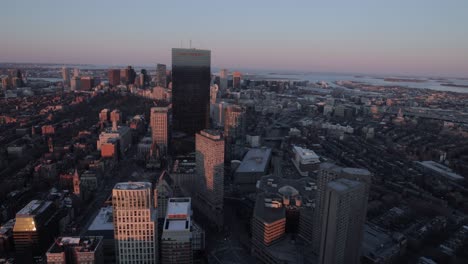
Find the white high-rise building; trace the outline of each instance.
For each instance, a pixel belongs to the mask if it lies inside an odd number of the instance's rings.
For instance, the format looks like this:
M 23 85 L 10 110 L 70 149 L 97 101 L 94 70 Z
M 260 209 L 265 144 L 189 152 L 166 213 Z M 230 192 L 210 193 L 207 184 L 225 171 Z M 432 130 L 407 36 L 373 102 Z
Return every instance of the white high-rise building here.
M 69 85 L 70 87 L 70 69 L 66 67 L 63 67 L 62 70 L 62 78 L 64 82 L 64 85 L 68 87 Z
M 364 222 L 366 215 L 366 206 L 367 200 L 365 183 L 342 178 L 328 183 L 325 195 L 325 201 L 323 211 L 321 240 L 320 244 L 319 261 L 320 264 L 359 264 L 361 242 L 360 238 L 364 228 Z
M 161 261 L 165 264 L 189 264 L 193 263 L 192 242 L 192 222 L 191 215 L 192 211 L 191 206 L 191 198 L 170 198 L 167 207 L 167 212 L 163 228 L 161 240 Z
M 114 236 L 116 248 L 116 255 L 118 263 L 158 263 L 158 248 L 157 243 L 158 239 L 157 232 L 157 213 L 153 199 L 151 182 L 129 182 L 127 183 L 117 183 L 114 188 L 112 194 L 114 226 Z

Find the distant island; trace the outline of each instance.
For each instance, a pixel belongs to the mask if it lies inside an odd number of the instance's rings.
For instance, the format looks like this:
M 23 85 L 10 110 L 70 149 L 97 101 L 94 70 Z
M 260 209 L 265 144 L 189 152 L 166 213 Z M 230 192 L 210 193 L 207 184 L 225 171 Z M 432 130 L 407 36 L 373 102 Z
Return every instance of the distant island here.
M 384 81 L 391 82 L 408 82 L 421 83 L 426 82 L 425 80 L 415 79 L 396 78 L 383 78 Z
M 443 83 L 439 84 L 442 86 L 451 87 L 468 88 L 468 85 L 462 85 L 450 83 Z

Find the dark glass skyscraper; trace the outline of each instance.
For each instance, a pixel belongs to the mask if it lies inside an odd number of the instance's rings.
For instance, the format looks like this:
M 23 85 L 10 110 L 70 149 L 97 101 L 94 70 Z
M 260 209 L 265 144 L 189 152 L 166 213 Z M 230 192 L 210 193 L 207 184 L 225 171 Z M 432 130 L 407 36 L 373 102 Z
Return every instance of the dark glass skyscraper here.
M 211 51 L 207 50 L 172 48 L 172 63 L 173 123 L 175 129 L 185 133 L 189 136 L 193 136 L 198 132 L 208 127 L 209 123 L 210 76 L 211 72 L 210 66 L 211 62 Z

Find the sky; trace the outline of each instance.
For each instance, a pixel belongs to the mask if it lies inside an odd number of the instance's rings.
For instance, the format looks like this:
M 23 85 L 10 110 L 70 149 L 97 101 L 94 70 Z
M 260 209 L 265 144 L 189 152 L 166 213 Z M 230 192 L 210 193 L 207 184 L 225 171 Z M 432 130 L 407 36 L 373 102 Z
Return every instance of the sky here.
M 212 66 L 233 69 L 256 69 L 309 72 L 341 72 L 468 77 L 468 0 L 355 0 L 306 1 L 284 0 L 238 0 L 234 1 L 188 0 L 140 0 L 15 0 L 1 2 L 0 27 L 0 62 L 20 62 L 125 65 L 153 65 L 157 63 L 171 64 L 171 47 L 189 47 L 189 39 L 193 47 L 212 50 Z

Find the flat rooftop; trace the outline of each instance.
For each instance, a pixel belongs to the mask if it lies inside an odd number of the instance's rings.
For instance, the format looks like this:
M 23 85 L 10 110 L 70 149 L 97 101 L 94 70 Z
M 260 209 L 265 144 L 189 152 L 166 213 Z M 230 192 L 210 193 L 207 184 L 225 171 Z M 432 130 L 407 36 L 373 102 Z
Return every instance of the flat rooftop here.
M 303 160 L 314 159 L 319 159 L 319 156 L 312 150 L 307 149 L 297 146 L 293 146 L 293 149 L 295 153 L 299 154 L 299 155 Z
M 395 254 L 398 254 L 399 248 L 399 243 L 393 239 L 391 233 L 388 232 L 376 226 L 366 224 L 364 227 L 364 234 L 362 242 L 362 251 L 363 255 L 368 257 L 377 259 L 381 258 L 385 259 L 389 258 Z
M 259 218 L 265 223 L 272 223 L 277 221 L 281 219 L 286 219 L 286 210 L 284 206 L 278 207 L 277 208 L 273 207 L 266 207 L 266 200 L 277 201 L 281 201 L 282 199 L 280 196 L 276 195 L 262 193 L 257 196 L 257 200 L 255 204 L 254 213 L 255 217 Z
M 47 253 L 60 253 L 66 251 L 66 248 L 73 247 L 80 247 L 79 252 L 93 252 L 101 242 L 104 238 L 101 236 L 83 236 L 79 237 L 60 237 L 57 239 L 55 241 L 49 249 Z
M 418 163 L 422 166 L 426 168 L 436 172 L 442 175 L 447 178 L 457 181 L 463 180 L 465 178 L 464 177 L 460 175 L 455 173 L 449 168 L 439 163 L 432 161 L 422 161 L 420 162 L 416 162 Z
M 236 173 L 257 172 L 265 172 L 271 158 L 271 148 L 255 148 L 249 150 L 243 159 L 240 165 L 236 171 Z
M 134 190 L 151 189 L 152 187 L 152 186 L 150 182 L 124 182 L 120 183 L 117 183 L 114 188 L 114 189 L 123 190 Z
M 109 206 L 101 208 L 98 214 L 95 218 L 91 224 L 88 229 L 89 231 L 114 230 L 113 219 L 113 211 L 112 206 Z
M 207 129 L 203 129 L 205 130 L 200 131 L 200 135 L 201 135 L 214 140 L 221 140 L 221 134 L 219 130 Z
M 190 217 L 191 211 L 191 199 L 189 198 L 170 198 L 168 202 L 167 214 L 167 218 L 170 219 L 186 219 Z
M 17 212 L 16 217 L 28 217 L 37 215 L 41 213 L 52 204 L 52 201 L 34 200 L 32 200 L 32 201 L 19 211 Z
M 360 182 L 351 180 L 343 178 L 341 178 L 334 181 L 329 182 L 328 184 L 328 188 L 330 188 L 338 192 L 346 192 L 358 187 L 363 184 Z

